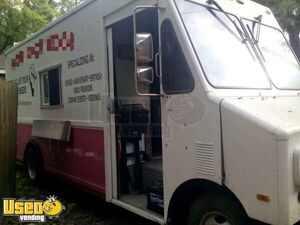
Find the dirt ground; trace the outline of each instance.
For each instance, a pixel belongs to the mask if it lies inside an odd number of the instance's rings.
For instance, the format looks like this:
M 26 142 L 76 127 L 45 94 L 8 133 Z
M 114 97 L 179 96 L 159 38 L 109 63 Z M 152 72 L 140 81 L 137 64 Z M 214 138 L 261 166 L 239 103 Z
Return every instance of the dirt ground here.
M 62 202 L 66 209 L 62 213 L 59 218 L 46 221 L 45 225 L 157 225 L 159 224 L 152 223 L 136 215 L 111 204 L 107 203 L 103 200 L 73 187 L 68 184 L 48 175 L 44 181 L 37 184 L 32 183 L 27 177 L 27 176 L 23 170 L 19 169 L 17 172 L 16 193 L 16 199 L 24 199 L 28 200 L 32 199 L 45 201 L 49 195 L 54 195 Z M 7 218 L 3 225 L 17 225 L 21 224 L 15 216 L 10 218 Z M 267 225 L 255 221 L 251 221 L 251 225 Z M 29 225 L 35 225 L 38 223 L 30 223 Z
M 75 189 L 69 185 L 54 178 L 50 177 L 41 183 L 37 184 L 33 184 L 26 176 L 25 172 L 19 169 L 17 172 L 16 197 L 18 199 L 26 199 L 47 200 L 48 195 L 55 195 L 63 203 L 66 208 L 58 219 L 49 220 L 42 224 L 51 225 L 158 225 L 147 221 L 142 218 L 122 209 L 111 204 L 109 204 L 97 197 L 91 195 L 80 190 Z M 13 225 L 20 224 L 17 218 L 11 217 L 6 220 L 4 224 L 7 225 Z

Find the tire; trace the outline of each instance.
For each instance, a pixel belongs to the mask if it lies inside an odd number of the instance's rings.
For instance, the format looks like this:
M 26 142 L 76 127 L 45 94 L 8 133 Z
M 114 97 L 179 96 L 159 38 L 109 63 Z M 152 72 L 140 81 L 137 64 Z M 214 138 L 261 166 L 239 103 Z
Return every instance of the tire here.
M 189 212 L 188 218 L 187 225 L 248 225 L 247 216 L 240 206 L 229 199 L 225 197 L 217 195 L 211 194 L 207 194 L 197 199 L 192 205 Z
M 29 148 L 27 151 L 25 158 L 25 169 L 28 176 L 32 181 L 40 181 L 42 176 L 43 170 L 43 160 L 41 155 L 37 149 L 30 147 Z

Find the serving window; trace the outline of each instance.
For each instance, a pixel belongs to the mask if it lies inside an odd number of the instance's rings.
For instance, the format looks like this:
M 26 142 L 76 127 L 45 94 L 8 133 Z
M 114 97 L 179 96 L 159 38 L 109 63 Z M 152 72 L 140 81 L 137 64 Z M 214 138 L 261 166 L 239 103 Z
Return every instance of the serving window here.
M 60 106 L 62 105 L 61 94 L 61 66 L 57 66 L 55 67 L 50 68 L 52 69 L 45 70 L 41 72 L 40 73 L 41 96 L 41 106 L 45 107 L 49 106 Z

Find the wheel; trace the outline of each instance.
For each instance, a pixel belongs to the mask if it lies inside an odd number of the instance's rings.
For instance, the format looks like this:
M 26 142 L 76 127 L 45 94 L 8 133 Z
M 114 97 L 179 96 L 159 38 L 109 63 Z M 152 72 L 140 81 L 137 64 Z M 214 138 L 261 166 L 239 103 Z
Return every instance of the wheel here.
M 25 168 L 28 176 L 31 180 L 36 181 L 40 180 L 42 173 L 43 165 L 41 156 L 37 150 L 33 148 L 29 148 L 26 154 L 25 159 Z
M 247 217 L 242 209 L 235 203 L 229 199 L 222 196 L 215 195 L 211 194 L 207 194 L 197 199 L 192 205 L 189 212 L 188 218 L 187 225 L 248 225 L 247 221 Z

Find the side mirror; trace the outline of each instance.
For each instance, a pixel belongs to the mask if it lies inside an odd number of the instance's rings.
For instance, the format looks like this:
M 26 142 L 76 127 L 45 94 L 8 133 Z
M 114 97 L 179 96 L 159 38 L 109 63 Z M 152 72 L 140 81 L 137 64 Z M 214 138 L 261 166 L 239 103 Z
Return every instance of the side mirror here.
M 148 63 L 153 61 L 153 51 L 154 53 L 153 46 L 153 41 L 152 34 L 148 33 L 137 33 L 136 36 L 136 45 L 135 49 L 136 53 L 136 57 L 137 63 Z
M 141 84 L 152 84 L 154 80 L 154 72 L 152 67 L 142 66 L 138 67 L 137 68 L 137 72 L 136 74 L 138 83 Z
M 134 9 L 133 19 L 134 39 L 134 60 L 135 66 L 134 68 L 135 90 L 138 96 L 161 96 L 161 93 L 151 93 L 151 88 L 146 86 L 154 83 L 154 75 L 153 68 L 149 66 L 149 62 L 150 63 L 154 61 L 154 40 L 151 33 L 147 32 L 137 32 L 137 16 L 140 11 L 147 9 L 152 9 L 158 12 L 159 8 L 156 6 L 139 6 Z

